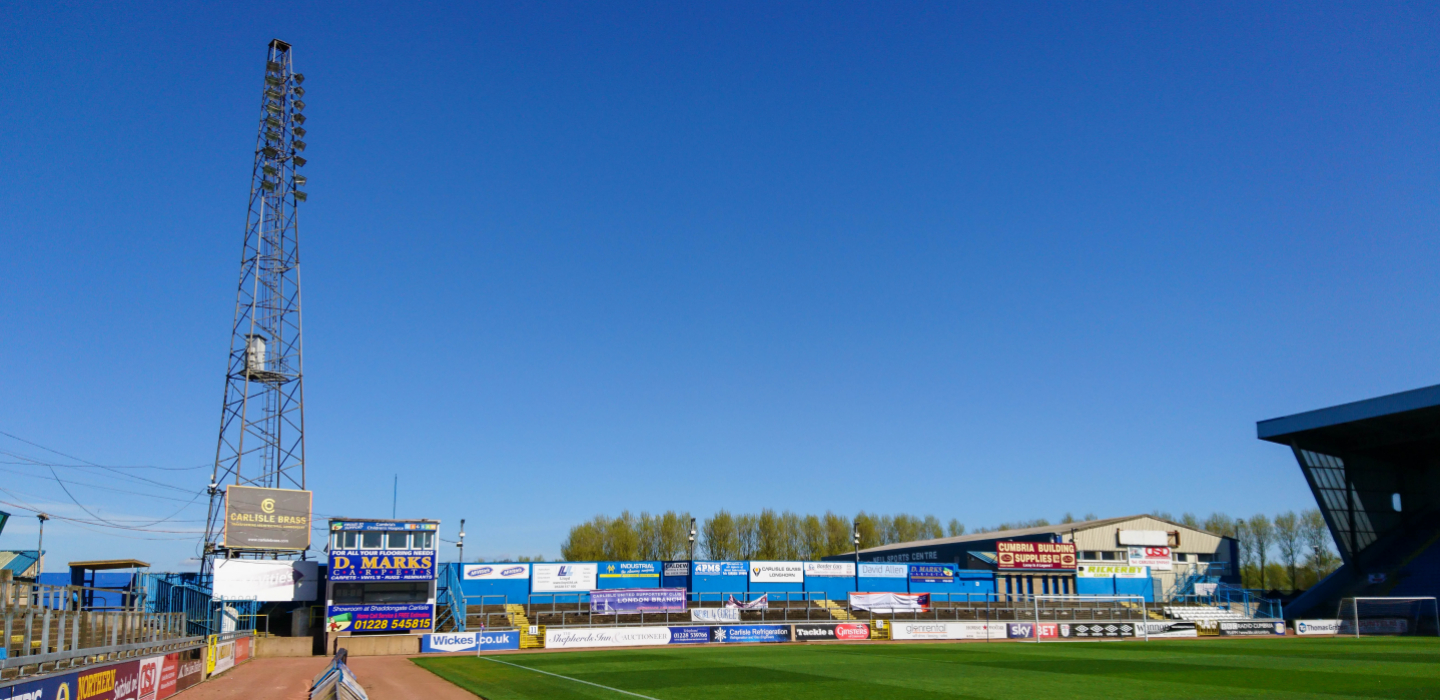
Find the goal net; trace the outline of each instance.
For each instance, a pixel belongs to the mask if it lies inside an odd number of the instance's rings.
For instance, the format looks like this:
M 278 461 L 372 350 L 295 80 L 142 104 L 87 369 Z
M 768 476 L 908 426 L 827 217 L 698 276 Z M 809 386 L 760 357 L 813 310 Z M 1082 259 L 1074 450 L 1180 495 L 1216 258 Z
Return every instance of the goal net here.
M 1341 600 L 1338 606 L 1339 634 L 1359 636 L 1366 635 L 1380 635 L 1435 636 L 1440 635 L 1440 610 L 1435 597 L 1349 597 Z

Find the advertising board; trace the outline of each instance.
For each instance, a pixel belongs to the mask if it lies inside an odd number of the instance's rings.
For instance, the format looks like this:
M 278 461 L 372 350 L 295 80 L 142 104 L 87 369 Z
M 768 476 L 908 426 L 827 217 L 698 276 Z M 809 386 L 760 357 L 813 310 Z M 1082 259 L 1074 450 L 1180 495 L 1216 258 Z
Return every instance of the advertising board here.
M 240 550 L 270 550 L 301 551 L 309 548 L 311 541 L 312 492 L 303 490 L 277 489 L 232 485 L 225 488 L 225 522 L 223 538 L 225 548 Z
M 1076 576 L 1082 578 L 1148 578 L 1148 570 L 1143 566 L 1114 565 L 1080 564 L 1076 568 Z
M 331 581 L 427 581 L 436 579 L 435 556 L 426 550 L 396 550 L 382 549 L 376 550 L 339 549 L 330 551 L 328 576 Z
M 1035 637 L 1035 629 L 1036 625 L 1033 623 L 1007 623 L 1007 637 L 1011 639 L 1027 639 Z
M 1224 636 L 1250 636 L 1285 635 L 1286 627 L 1283 621 L 1219 621 L 1219 635 Z
M 1122 530 L 1117 530 L 1118 544 L 1124 546 L 1156 546 L 1163 547 L 1170 545 L 1168 532 L 1161 530 Z
M 162 655 L 142 659 L 138 663 L 138 689 L 135 696 L 136 700 L 159 700 L 160 683 L 166 657 Z
M 532 592 L 538 593 L 547 592 L 587 592 L 596 589 L 598 565 L 594 563 L 570 564 L 537 564 L 532 565 L 533 576 L 532 581 Z
M 212 659 L 206 663 L 211 675 L 220 673 L 230 669 L 234 666 L 234 641 L 221 642 L 216 641 L 210 645 L 210 655 Z
M 252 637 L 240 637 L 235 640 L 235 663 L 238 664 L 246 661 L 250 658 L 251 654 Z
M 595 590 L 590 592 L 590 612 L 598 614 L 643 611 L 674 612 L 683 612 L 687 606 L 687 596 L 685 588 L 659 588 L 655 589 L 619 589 Z
M 913 583 L 921 582 L 926 583 L 953 583 L 958 568 L 954 565 L 927 565 L 915 564 L 909 566 L 909 580 Z
M 440 653 L 470 651 L 514 650 L 519 648 L 519 631 L 515 630 L 501 631 L 471 632 L 443 634 L 429 634 L 421 636 L 421 653 Z
M 139 661 L 130 661 L 78 672 L 76 675 L 74 700 L 135 700 L 139 690 Z
M 1128 547 L 1128 563 L 1132 566 L 1144 566 L 1149 567 L 1153 570 L 1163 570 L 1168 571 L 1172 569 L 1172 554 L 1169 547 Z
M 870 629 L 867 624 L 859 623 L 820 623 L 816 624 L 793 624 L 794 641 L 828 641 L 865 640 L 870 638 Z
M 1036 542 L 1020 541 L 998 541 L 996 545 L 997 559 L 997 568 L 1004 570 L 1066 570 L 1075 569 L 1077 563 L 1076 548 L 1073 543 Z
M 884 614 L 928 611 L 930 606 L 930 594 L 926 593 L 913 594 L 897 593 L 850 593 L 848 599 L 851 608 Z
M 1187 621 L 1167 621 L 1165 622 L 1147 622 L 1145 627 L 1146 635 L 1151 638 L 1192 638 L 1198 636 L 1196 623 Z
M 853 578 L 856 574 L 856 566 L 854 562 L 804 562 L 804 577 L 842 577 Z
M 54 700 L 63 699 L 76 700 L 78 691 L 77 686 L 77 674 L 71 673 L 63 675 L 19 684 L 0 690 L 0 694 L 7 693 L 14 693 L 5 697 L 17 700 Z
M 670 632 L 669 644 L 701 644 L 710 642 L 710 626 L 675 626 L 669 628 Z
M 1318 619 L 1316 620 L 1296 620 L 1294 624 L 1294 629 L 1297 635 L 1334 635 L 1340 633 L 1341 620 L 1335 619 Z
M 1099 622 L 1095 623 L 1059 623 L 1059 638 L 1113 638 L 1134 637 L 1141 634 L 1134 623 L 1124 622 Z
M 748 570 L 745 562 L 737 561 L 707 561 L 694 563 L 694 575 L 699 576 L 748 576 Z
M 739 622 L 741 618 L 739 608 L 692 608 L 691 613 L 692 621 L 699 622 Z
M 858 576 L 873 578 L 906 578 L 908 575 L 908 566 L 904 564 L 884 564 L 860 563 Z
M 891 638 L 898 640 L 962 640 L 1006 639 L 1008 634 L 1006 623 L 895 621 L 891 627 Z
M 278 602 L 315 601 L 320 593 L 319 563 L 314 561 L 294 561 L 227 559 L 215 559 L 213 578 L 213 598 L 223 600 L 242 600 L 266 602 Z
M 750 561 L 749 566 L 749 581 L 753 583 L 761 582 L 774 583 L 803 583 L 804 577 L 804 567 L 802 562 L 756 561 Z
M 690 575 L 690 561 L 667 561 L 663 563 L 663 576 L 668 577 L 681 577 Z
M 671 628 L 665 627 L 576 628 L 572 629 L 556 628 L 546 628 L 545 637 L 545 645 L 546 649 L 567 648 L 646 646 L 665 645 L 671 643 Z
M 530 565 L 522 563 L 492 563 L 490 564 L 468 564 L 462 566 L 462 580 L 528 580 L 530 576 Z
M 412 604 L 340 604 L 327 606 L 327 632 L 356 631 L 388 631 L 407 632 L 432 628 L 433 605 L 424 603 Z
M 712 627 L 711 641 L 717 643 L 787 642 L 791 640 L 790 625 L 726 625 Z
M 599 573 L 599 578 L 606 579 L 624 579 L 650 577 L 659 577 L 661 573 L 660 565 L 655 562 L 610 562 L 605 564 L 603 569 Z

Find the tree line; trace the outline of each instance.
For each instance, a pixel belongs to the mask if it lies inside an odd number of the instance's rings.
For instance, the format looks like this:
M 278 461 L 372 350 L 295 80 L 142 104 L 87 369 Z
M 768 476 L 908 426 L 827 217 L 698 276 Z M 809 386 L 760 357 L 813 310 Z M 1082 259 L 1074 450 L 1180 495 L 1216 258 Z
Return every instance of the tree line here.
M 723 509 L 697 523 L 694 546 L 695 558 L 710 560 L 813 560 L 854 551 L 854 533 L 859 533 L 859 549 L 967 534 L 966 526 L 954 517 L 943 524 L 935 515 L 885 515 L 862 512 L 851 518 L 829 511 L 820 515 L 765 509 L 757 513 L 733 514 Z M 1243 519 L 1216 512 L 1203 519 L 1190 512 L 1177 518 L 1158 510 L 1151 515 L 1237 540 L 1241 578 L 1246 588 L 1303 590 L 1333 571 L 1339 565 L 1326 524 L 1318 509 L 1299 512 L 1286 511 L 1271 518 L 1262 513 Z M 669 511 L 657 515 L 624 511 L 617 517 L 600 515 L 571 528 L 561 547 L 562 560 L 577 561 L 677 560 L 690 558 L 690 513 Z M 1052 525 L 1046 518 L 1001 523 L 971 530 L 971 535 Z M 1055 523 L 1065 524 L 1099 519 L 1091 512 L 1079 518 L 1068 512 Z

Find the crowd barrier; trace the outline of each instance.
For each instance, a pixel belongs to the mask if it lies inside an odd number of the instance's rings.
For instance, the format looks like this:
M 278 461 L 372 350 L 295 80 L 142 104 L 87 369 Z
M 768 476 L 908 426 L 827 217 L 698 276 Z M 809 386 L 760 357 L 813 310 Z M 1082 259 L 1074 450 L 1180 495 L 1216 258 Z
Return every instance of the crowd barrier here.
M 190 638 L 181 642 L 166 642 L 175 647 L 168 650 L 132 645 L 138 648 L 113 653 L 125 655 L 123 661 L 102 655 L 97 657 L 102 660 L 75 670 L 66 670 L 0 684 L 0 700 L 35 700 L 101 698 L 144 698 L 148 700 L 162 700 L 251 659 L 253 655 L 253 633 L 247 632 Z
M 313 681 L 309 693 L 310 700 L 368 700 L 365 692 L 356 678 L 346 665 L 347 653 L 345 649 L 340 649 L 336 653 L 331 662 Z

